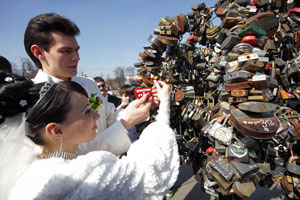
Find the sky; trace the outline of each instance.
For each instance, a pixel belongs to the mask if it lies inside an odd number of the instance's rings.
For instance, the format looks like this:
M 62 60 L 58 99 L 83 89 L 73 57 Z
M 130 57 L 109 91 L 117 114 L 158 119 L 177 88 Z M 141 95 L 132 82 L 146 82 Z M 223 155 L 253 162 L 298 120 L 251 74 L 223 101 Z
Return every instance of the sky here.
M 0 55 L 5 56 L 14 66 L 21 67 L 21 58 L 29 58 L 25 51 L 23 42 L 24 32 L 30 19 L 39 14 L 53 12 L 69 18 L 76 23 L 80 30 L 80 35 L 76 38 L 79 44 L 80 48 L 79 52 L 80 56 L 80 60 L 77 72 L 85 74 L 92 78 L 96 76 L 113 77 L 113 70 L 117 67 L 132 67 L 134 63 L 138 62 L 139 56 L 139 52 L 143 52 L 143 46 L 150 45 L 147 39 L 150 35 L 155 36 L 153 31 L 158 25 L 160 19 L 168 16 L 173 17 L 180 14 L 186 14 L 192 11 L 191 6 L 197 5 L 205 1 L 187 0 L 113 0 L 108 1 L 100 0 L 9 0 L 0 0 Z M 216 1 L 206 1 L 206 5 L 209 7 L 214 5 Z

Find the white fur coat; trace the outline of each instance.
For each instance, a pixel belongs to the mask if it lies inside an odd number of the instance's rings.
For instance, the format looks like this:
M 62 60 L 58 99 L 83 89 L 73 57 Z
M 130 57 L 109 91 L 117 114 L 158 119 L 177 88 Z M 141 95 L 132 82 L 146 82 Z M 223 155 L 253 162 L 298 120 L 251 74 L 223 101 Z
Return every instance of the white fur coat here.
M 61 158 L 57 158 L 43 159 L 34 161 L 23 175 L 17 182 L 11 192 L 9 200 L 56 199 L 102 199 L 106 200 L 110 199 L 117 200 L 121 199 L 128 200 L 162 199 L 175 182 L 179 172 L 179 157 L 177 144 L 174 133 L 169 126 L 164 122 L 168 121 L 167 116 L 164 114 L 165 119 L 151 124 L 144 130 L 139 140 L 132 144 L 127 155 L 120 159 L 111 153 L 103 151 L 92 152 L 85 155 L 79 156 L 73 160 L 65 160 Z

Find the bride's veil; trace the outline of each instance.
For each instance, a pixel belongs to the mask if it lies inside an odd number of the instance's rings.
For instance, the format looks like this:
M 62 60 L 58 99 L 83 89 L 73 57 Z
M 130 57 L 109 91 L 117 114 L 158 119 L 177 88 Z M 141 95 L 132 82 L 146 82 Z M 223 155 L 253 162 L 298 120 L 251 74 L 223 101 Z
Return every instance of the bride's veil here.
M 24 171 L 36 157 L 37 145 L 30 141 L 25 135 L 25 130 L 24 126 L 25 120 L 25 114 L 23 113 L 15 116 L 7 118 L 0 126 L 0 180 L 0 199 L 7 199 L 9 195 L 10 190 L 14 184 L 17 179 Z

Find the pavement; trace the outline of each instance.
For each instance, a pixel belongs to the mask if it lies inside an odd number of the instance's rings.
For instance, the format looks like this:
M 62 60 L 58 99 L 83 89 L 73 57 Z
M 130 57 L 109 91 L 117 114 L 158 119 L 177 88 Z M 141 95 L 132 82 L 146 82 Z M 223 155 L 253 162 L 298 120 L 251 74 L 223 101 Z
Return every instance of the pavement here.
M 193 173 L 191 165 L 186 165 L 184 164 L 180 166 L 180 170 L 179 175 L 177 181 L 174 186 L 178 189 L 177 190 L 171 200 L 200 200 L 198 199 L 205 200 L 210 200 L 210 195 L 207 194 L 203 192 L 202 191 Z M 276 188 L 271 191 L 266 187 L 262 188 L 264 187 L 257 186 L 256 190 L 253 195 L 249 198 L 246 198 L 246 200 L 259 200 L 261 199 L 266 200 L 270 199 L 271 200 L 288 200 L 288 199 L 285 195 L 284 191 L 277 189 Z

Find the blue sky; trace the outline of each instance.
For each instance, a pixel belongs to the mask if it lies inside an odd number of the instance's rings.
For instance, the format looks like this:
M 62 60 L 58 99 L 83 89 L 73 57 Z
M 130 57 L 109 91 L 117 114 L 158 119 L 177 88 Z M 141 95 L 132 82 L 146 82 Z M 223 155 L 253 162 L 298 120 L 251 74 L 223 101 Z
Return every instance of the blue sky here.
M 0 55 L 4 56 L 11 62 L 20 67 L 22 57 L 29 58 L 24 50 L 23 39 L 24 32 L 29 20 L 35 16 L 42 13 L 53 12 L 67 17 L 74 21 L 79 27 L 81 32 L 77 39 L 80 46 L 80 54 L 79 71 L 84 73 L 91 77 L 103 75 L 106 79 L 107 75 L 113 76 L 113 69 L 118 66 L 125 67 L 133 66 L 133 63 L 138 62 L 139 57 L 138 54 L 143 51 L 143 46 L 151 44 L 147 40 L 150 34 L 154 36 L 153 31 L 158 25 L 160 18 L 168 16 L 173 17 L 181 13 L 186 14 L 191 11 L 191 6 L 199 4 L 205 1 L 187 0 L 113 0 L 107 1 L 99 0 L 10 0 L 0 0 L 0 22 L 1 26 L 0 33 Z M 215 1 L 206 1 L 206 6 L 213 6 Z

